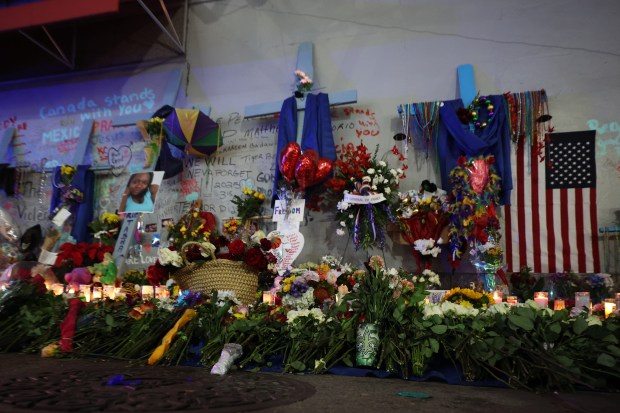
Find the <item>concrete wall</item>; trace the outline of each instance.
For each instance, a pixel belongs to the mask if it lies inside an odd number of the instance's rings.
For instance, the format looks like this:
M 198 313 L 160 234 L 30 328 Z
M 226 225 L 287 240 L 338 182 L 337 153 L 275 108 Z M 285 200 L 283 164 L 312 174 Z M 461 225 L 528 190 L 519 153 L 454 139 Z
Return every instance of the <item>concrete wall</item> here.
M 364 142 L 369 146 L 379 143 L 385 151 L 394 144 L 392 136 L 401 130 L 396 108 L 398 104 L 456 98 L 457 94 L 456 67 L 464 63 L 473 63 L 477 88 L 484 94 L 546 89 L 556 132 L 598 128 L 597 147 L 599 226 L 616 223 L 620 192 L 618 186 L 620 174 L 620 133 L 617 97 L 620 93 L 620 44 L 617 40 L 619 33 L 620 3 L 610 0 L 587 3 L 580 1 L 490 1 L 429 0 L 425 1 L 383 0 L 304 1 L 233 0 L 213 2 L 194 2 L 190 9 L 187 58 L 189 65 L 188 79 L 179 99 L 180 104 L 208 104 L 215 115 L 242 111 L 246 105 L 282 99 L 291 94 L 298 45 L 308 40 L 314 44 L 315 82 L 325 92 L 357 88 L 359 105 L 372 108 L 379 123 L 380 135 Z M 436 180 L 435 168 L 418 152 L 409 158 L 409 175 L 402 188 L 417 188 L 423 179 Z M 327 249 L 344 248 L 328 234 L 331 227 L 314 224 L 304 230 L 310 237 L 322 241 L 307 246 L 303 256 L 316 257 Z M 392 250 L 395 259 L 409 259 L 408 251 Z

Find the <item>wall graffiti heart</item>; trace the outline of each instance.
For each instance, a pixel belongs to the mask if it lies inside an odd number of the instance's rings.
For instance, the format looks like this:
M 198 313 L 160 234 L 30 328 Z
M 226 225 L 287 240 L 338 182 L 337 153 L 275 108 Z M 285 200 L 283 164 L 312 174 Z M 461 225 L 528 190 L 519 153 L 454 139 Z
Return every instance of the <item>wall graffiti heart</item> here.
M 132 152 L 130 147 L 126 145 L 122 145 L 117 148 L 112 147 L 108 149 L 108 162 L 111 167 L 114 174 L 118 176 L 118 174 L 123 172 L 126 169 L 130 162 L 132 157 Z

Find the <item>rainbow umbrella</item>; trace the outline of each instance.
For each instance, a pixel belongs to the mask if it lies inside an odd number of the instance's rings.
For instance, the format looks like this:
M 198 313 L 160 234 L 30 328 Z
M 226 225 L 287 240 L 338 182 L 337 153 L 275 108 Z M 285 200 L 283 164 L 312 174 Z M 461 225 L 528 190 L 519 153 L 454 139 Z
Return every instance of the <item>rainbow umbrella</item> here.
M 208 156 L 215 152 L 222 143 L 221 131 L 219 125 L 199 110 L 177 109 L 169 114 L 163 123 L 164 127 L 168 133 L 169 142 L 174 145 L 184 149 L 187 154 L 198 156 Z

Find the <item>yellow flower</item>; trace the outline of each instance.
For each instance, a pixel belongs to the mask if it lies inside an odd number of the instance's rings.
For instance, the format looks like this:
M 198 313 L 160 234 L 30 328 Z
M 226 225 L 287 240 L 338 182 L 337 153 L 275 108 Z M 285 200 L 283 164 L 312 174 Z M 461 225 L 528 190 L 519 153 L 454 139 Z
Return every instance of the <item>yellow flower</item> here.
M 70 176 L 71 175 L 75 172 L 75 168 L 69 165 L 62 165 L 61 168 L 61 174 L 66 176 Z
M 41 357 L 46 358 L 54 357 L 59 354 L 60 350 L 60 346 L 56 343 L 52 343 L 41 349 Z
M 185 233 L 187 230 L 185 226 L 182 226 L 180 230 L 181 233 L 184 234 L 185 234 Z
M 120 222 L 120 218 L 117 214 L 111 213 L 106 212 L 102 214 L 102 222 L 111 225 L 116 224 Z
M 283 287 L 283 292 L 289 292 L 291 287 L 291 285 L 289 284 L 285 284 Z
M 233 316 L 234 317 L 237 319 L 246 319 L 246 315 L 242 313 L 234 313 Z

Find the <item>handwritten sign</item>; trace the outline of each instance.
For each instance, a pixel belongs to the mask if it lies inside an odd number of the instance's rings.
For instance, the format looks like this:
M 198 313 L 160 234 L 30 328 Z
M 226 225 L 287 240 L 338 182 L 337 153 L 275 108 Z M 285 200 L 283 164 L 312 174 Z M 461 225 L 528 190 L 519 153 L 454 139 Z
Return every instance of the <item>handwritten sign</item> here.
M 305 202 L 303 199 L 298 199 L 290 201 L 290 205 L 286 205 L 280 200 L 276 200 L 275 203 L 273 213 L 273 222 L 282 222 L 286 220 L 293 222 L 299 222 L 303 221 L 304 216 Z

